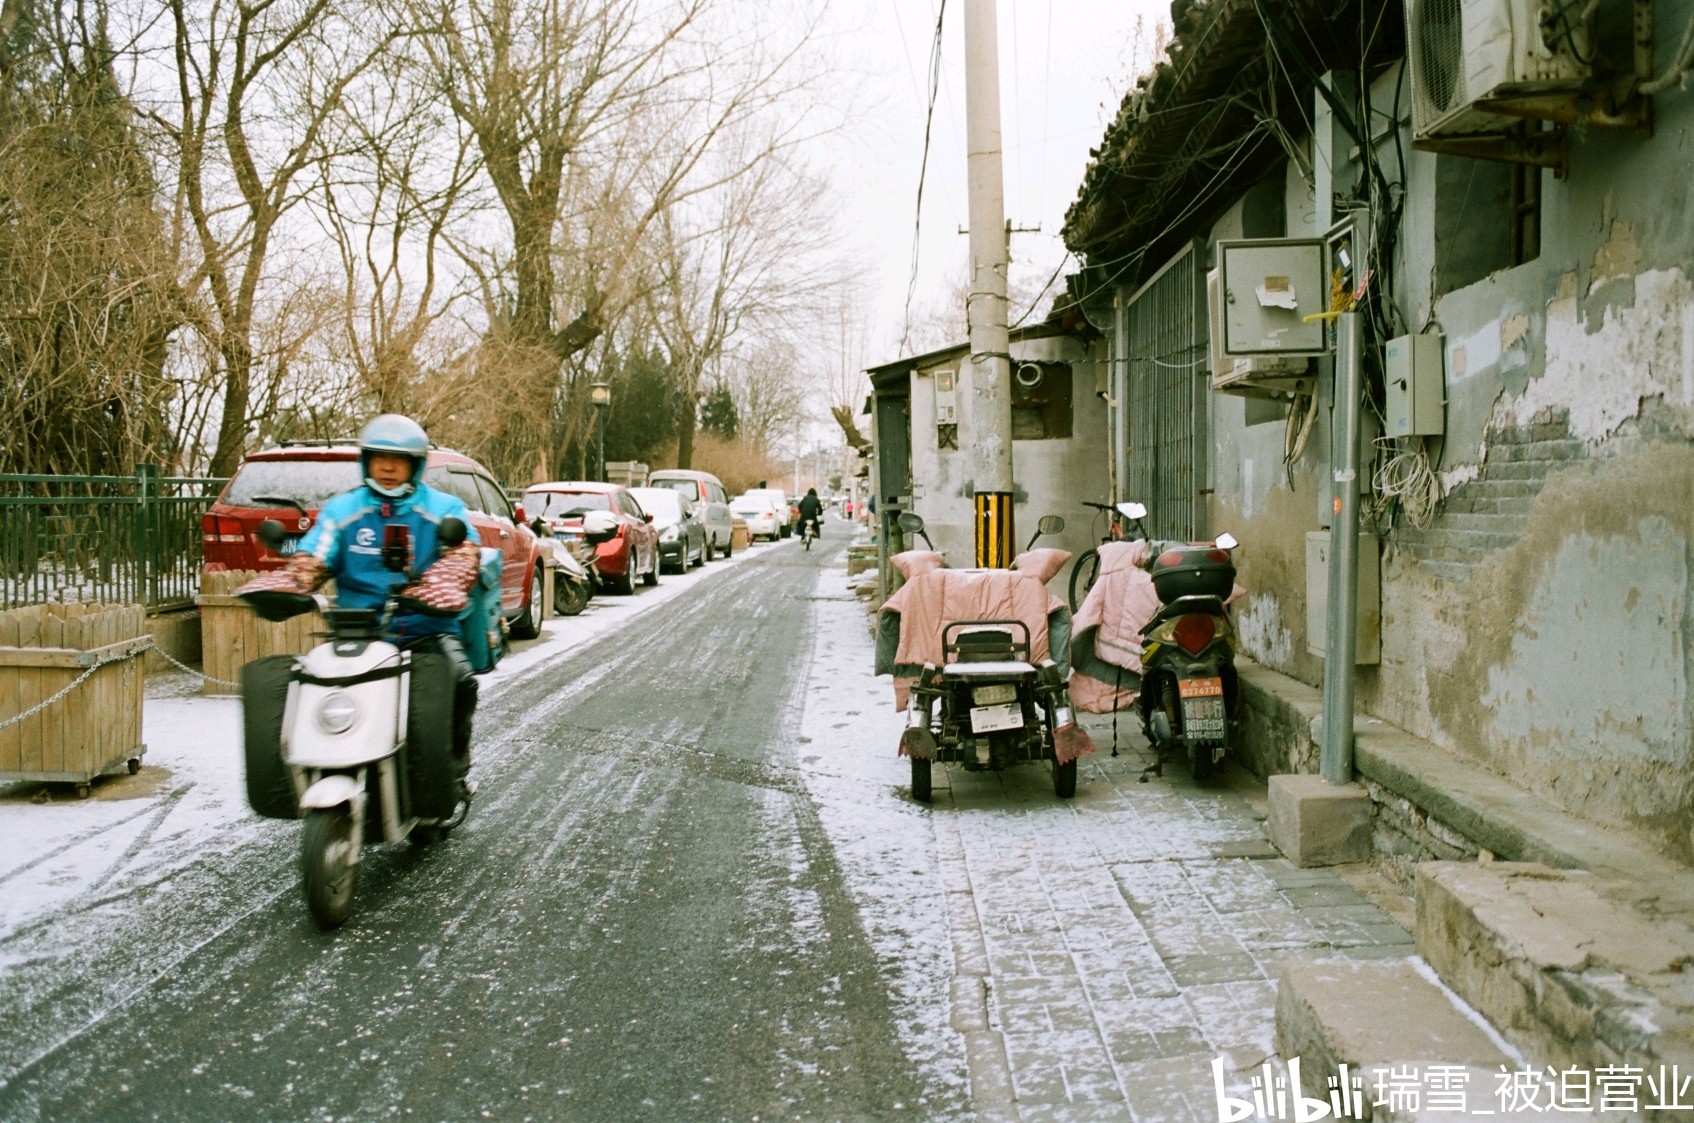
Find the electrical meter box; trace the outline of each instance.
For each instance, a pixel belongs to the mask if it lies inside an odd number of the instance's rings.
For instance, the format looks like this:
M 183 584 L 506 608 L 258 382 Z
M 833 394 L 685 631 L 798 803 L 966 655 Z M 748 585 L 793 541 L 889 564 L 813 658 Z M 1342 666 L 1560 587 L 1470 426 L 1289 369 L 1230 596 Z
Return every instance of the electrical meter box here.
M 1223 354 L 1230 356 L 1312 356 L 1329 353 L 1326 321 L 1305 319 L 1329 309 L 1325 241 L 1321 239 L 1251 239 L 1218 241 L 1216 248 L 1222 302 Z
M 1390 340 L 1386 346 L 1385 381 L 1385 435 L 1392 437 L 1439 435 L 1444 434 L 1444 344 L 1442 335 L 1430 333 L 1404 336 Z
M 1355 665 L 1378 665 L 1381 660 L 1381 604 L 1379 542 L 1373 533 L 1359 532 L 1357 557 Z M 1306 608 L 1308 653 L 1321 657 L 1326 654 L 1328 625 L 1328 601 L 1330 532 L 1307 532 L 1307 589 Z
M 935 408 L 936 425 L 954 425 L 958 423 L 956 386 L 957 372 L 951 369 L 942 369 L 934 372 Z

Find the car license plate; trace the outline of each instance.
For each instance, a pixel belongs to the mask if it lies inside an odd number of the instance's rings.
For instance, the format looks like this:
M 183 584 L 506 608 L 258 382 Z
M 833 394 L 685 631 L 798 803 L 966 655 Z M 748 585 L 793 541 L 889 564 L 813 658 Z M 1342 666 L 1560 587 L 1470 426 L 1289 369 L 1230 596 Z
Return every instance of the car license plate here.
M 977 706 L 988 706 L 1017 701 L 1017 684 L 1000 684 L 974 688 L 972 692 L 973 703 Z
M 976 707 L 970 711 L 972 729 L 973 733 L 982 733 L 1021 728 L 1025 725 L 1021 706 L 1014 702 L 1005 704 Z

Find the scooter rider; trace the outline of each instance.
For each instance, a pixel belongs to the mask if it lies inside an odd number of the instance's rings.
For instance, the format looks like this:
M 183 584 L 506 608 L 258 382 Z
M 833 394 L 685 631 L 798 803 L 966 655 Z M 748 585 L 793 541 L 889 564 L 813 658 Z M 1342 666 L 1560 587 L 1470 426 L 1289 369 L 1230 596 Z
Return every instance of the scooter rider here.
M 809 489 L 799 504 L 799 513 L 802 533 L 808 520 L 814 524 L 813 532 L 815 536 L 821 529 L 821 518 L 823 507 L 814 487 Z
M 460 640 L 456 614 L 468 606 L 468 594 L 477 579 L 480 559 L 479 539 L 461 500 L 422 482 L 430 445 L 424 429 L 409 417 L 386 413 L 366 424 L 358 439 L 363 486 L 330 499 L 284 569 L 261 576 L 241 591 L 312 592 L 332 576 L 337 584 L 337 602 L 343 608 L 381 609 L 392 591 L 416 577 L 404 593 L 443 614 L 397 611 L 391 624 L 391 641 L 404 650 L 439 653 L 451 662 L 456 680 L 453 717 L 453 754 L 461 776 L 468 771 L 470 737 L 479 688 Z M 402 573 L 386 566 L 383 555 L 396 527 L 404 527 L 412 563 Z M 437 540 L 438 527 L 450 516 L 466 524 L 464 544 L 446 551 Z

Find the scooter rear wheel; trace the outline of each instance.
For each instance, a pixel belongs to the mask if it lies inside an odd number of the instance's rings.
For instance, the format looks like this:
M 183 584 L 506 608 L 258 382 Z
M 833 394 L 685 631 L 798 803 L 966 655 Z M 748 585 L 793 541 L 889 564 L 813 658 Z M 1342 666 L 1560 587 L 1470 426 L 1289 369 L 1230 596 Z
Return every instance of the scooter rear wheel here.
M 914 756 L 911 760 L 912 776 L 912 794 L 914 799 L 921 802 L 930 802 L 932 795 L 932 761 Z
M 351 814 L 344 808 L 311 810 L 307 816 L 302 834 L 301 853 L 303 887 L 308 908 L 320 927 L 330 930 L 343 924 L 351 912 L 355 877 Z
M 587 589 L 575 581 L 559 580 L 556 585 L 555 604 L 555 613 L 560 616 L 572 616 L 580 614 L 586 606 L 589 598 Z

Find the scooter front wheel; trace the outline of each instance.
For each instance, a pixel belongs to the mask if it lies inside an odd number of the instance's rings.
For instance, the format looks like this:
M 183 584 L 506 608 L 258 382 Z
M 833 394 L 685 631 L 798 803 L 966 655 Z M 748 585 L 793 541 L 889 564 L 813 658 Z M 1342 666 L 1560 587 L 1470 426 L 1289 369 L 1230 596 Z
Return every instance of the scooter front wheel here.
M 351 912 L 355 875 L 352 815 L 344 808 L 311 810 L 306 818 L 302 835 L 301 852 L 303 887 L 308 908 L 316 922 L 324 929 L 333 929 L 345 922 Z
M 1076 791 L 1078 766 L 1077 761 L 1073 760 L 1063 764 L 1053 763 L 1053 774 L 1055 794 L 1059 798 L 1073 798 Z

